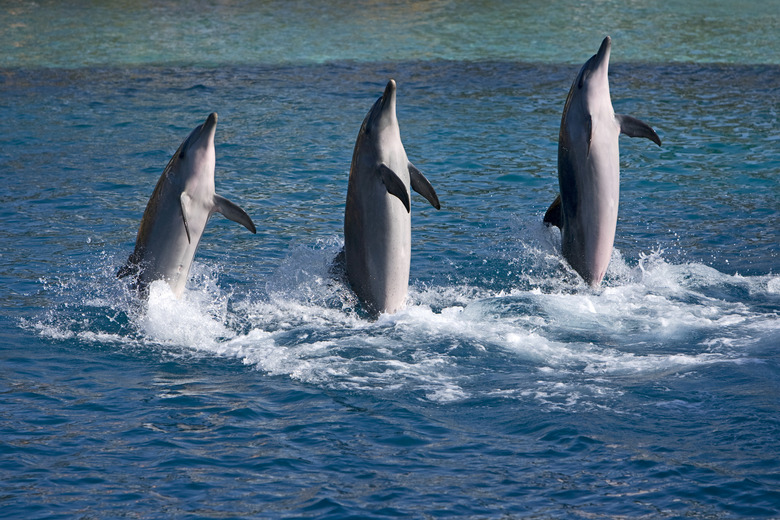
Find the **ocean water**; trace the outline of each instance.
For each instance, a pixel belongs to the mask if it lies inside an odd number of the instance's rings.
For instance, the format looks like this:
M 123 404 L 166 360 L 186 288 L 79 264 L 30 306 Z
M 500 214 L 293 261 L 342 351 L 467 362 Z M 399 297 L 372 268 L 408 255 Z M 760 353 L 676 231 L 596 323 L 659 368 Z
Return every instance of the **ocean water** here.
M 173 2 L 5 2 L 0 10 L 0 389 L 0 518 L 778 518 L 780 510 L 780 2 L 705 2 L 567 1 L 557 2 L 380 2 L 350 3 L 226 2 L 183 5 Z M 408 304 L 397 314 L 368 319 L 347 287 L 328 273 L 342 242 L 343 211 L 352 147 L 362 119 L 391 76 L 398 82 L 398 116 L 407 153 L 438 191 L 441 211 L 412 195 L 413 250 Z M 664 142 L 660 148 L 646 140 L 621 137 L 621 205 L 613 259 L 601 289 L 589 289 L 560 257 L 560 234 L 541 225 L 542 216 L 557 192 L 557 135 L 565 95 L 580 65 L 596 51 L 605 33 L 613 37 L 611 92 L 615 110 L 651 123 Z M 256 236 L 216 214 L 207 227 L 183 298 L 177 301 L 164 283 L 153 283 L 148 301 L 139 301 L 115 274 L 132 250 L 139 221 L 159 174 L 180 143 L 212 111 L 218 112 L 216 191 L 244 207 L 259 228 Z

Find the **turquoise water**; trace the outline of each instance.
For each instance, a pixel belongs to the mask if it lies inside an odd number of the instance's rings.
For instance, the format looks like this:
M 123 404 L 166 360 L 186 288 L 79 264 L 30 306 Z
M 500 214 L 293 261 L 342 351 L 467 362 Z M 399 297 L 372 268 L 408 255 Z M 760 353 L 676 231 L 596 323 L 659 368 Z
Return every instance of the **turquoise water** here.
M 673 62 L 699 62 L 780 64 L 780 2 L 774 0 L 735 3 L 731 0 L 693 0 L 671 5 L 661 2 L 606 0 L 591 1 L 459 2 L 433 0 L 413 2 L 187 2 L 6 2 L 0 17 L 0 44 L 4 50 L 1 63 L 11 67 L 77 67 L 101 65 L 185 64 L 211 67 L 242 64 L 319 64 L 344 60 L 368 62 L 435 60 L 478 61 L 488 59 L 530 62 L 577 64 L 595 52 L 593 41 L 608 33 L 617 41 L 613 61 L 666 63 Z
M 360 6 L 222 2 L 217 5 L 78 4 L 6 2 L 0 11 L 0 195 L 0 518 L 774 518 L 780 516 L 780 278 L 778 272 L 780 233 L 780 84 L 778 3 L 693 2 L 673 6 L 635 2 L 496 4 L 376 2 Z M 347 287 L 329 276 L 330 262 L 340 248 L 349 161 L 360 122 L 391 76 L 398 81 L 398 115 L 407 154 L 435 186 L 443 207 L 438 212 L 414 194 L 411 284 L 407 308 L 394 315 L 367 321 Z M 621 213 L 612 262 L 601 290 L 586 288 L 560 257 L 560 235 L 540 222 L 555 194 L 558 124 L 570 82 L 607 32 L 613 37 L 611 88 L 614 108 L 652 124 L 664 145 L 621 137 Z M 131 252 L 142 211 L 164 166 L 182 139 L 212 111 L 218 111 L 216 190 L 244 207 L 258 226 L 257 236 L 217 215 L 208 224 L 184 298 L 176 301 L 164 285 L 153 285 L 148 302 L 139 302 L 115 273 Z

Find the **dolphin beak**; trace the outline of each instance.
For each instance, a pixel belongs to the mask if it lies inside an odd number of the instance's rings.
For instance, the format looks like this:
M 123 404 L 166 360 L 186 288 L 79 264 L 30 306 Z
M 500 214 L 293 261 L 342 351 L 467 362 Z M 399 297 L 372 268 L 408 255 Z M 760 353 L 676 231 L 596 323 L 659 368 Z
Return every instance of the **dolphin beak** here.
M 385 97 L 390 96 L 394 96 L 396 91 L 397 86 L 395 81 L 394 79 L 390 79 L 387 84 L 385 89 L 384 94 Z
M 391 108 L 394 114 L 395 113 L 396 99 L 396 83 L 394 79 L 390 79 L 388 82 L 382 97 L 382 104 L 383 112 Z
M 218 117 L 216 112 L 212 112 L 207 118 L 205 122 L 197 128 L 196 128 L 188 139 L 191 144 L 200 143 L 209 144 L 213 145 L 215 138 Z M 202 141 L 205 136 L 206 140 Z
M 578 77 L 578 85 L 581 89 L 586 82 L 590 82 L 597 78 L 601 81 L 606 82 L 608 74 L 609 61 L 611 50 L 611 38 L 606 35 L 597 53 L 590 58 L 583 66 Z
M 218 116 L 216 112 L 212 112 L 207 118 L 203 126 L 202 132 L 209 136 L 209 138 L 213 141 L 216 130 L 217 124 Z
M 597 53 L 597 63 L 601 64 L 606 60 L 607 63 L 610 57 L 611 49 L 611 40 L 610 36 L 606 36 L 603 41 Z

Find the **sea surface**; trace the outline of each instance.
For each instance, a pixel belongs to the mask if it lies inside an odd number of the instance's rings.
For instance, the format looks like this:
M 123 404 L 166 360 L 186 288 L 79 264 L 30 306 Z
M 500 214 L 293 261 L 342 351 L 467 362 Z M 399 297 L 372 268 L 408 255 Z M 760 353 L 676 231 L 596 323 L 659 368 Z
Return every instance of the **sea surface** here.
M 0 518 L 47 519 L 387 518 L 548 519 L 680 518 L 709 519 L 780 518 L 780 2 L 571 0 L 518 2 L 375 2 L 1 2 L 0 10 Z M 398 117 L 407 154 L 433 184 L 443 205 L 439 212 L 414 193 L 410 293 L 404 310 L 372 320 L 329 266 L 343 244 L 343 215 L 350 159 L 361 121 L 390 78 L 398 82 Z M 557 137 L 563 105 L 570 83 L 607 34 L 612 35 L 611 93 L 615 111 L 641 118 L 656 129 L 664 145 L 621 136 L 621 201 L 614 253 L 603 286 L 589 289 L 560 256 L 560 233 L 540 221 L 557 192 Z M 158 177 L 183 138 L 216 110 L 217 191 L 245 208 L 259 228 L 256 236 L 218 214 L 209 221 L 184 296 L 177 301 L 164 283 L 153 283 L 148 300 L 140 300 L 116 274 L 133 248 L 140 218 Z

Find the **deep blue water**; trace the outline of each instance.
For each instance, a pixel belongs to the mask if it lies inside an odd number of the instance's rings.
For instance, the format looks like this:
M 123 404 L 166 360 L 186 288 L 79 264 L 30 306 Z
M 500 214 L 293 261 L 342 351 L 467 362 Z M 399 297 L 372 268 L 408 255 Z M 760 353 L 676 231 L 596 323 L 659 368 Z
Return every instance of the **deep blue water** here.
M 537 4 L 376 3 L 356 11 L 283 3 L 222 4 L 193 10 L 108 2 L 88 9 L 51 3 L 11 5 L 2 13 L 0 95 L 0 518 L 780 518 L 780 78 L 777 2 L 766 2 L 734 12 L 727 3 L 699 1 L 671 8 L 623 2 Z M 367 320 L 347 287 L 329 276 L 330 262 L 340 248 L 349 163 L 360 122 L 391 76 L 398 81 L 398 115 L 407 154 L 435 186 L 443 207 L 438 212 L 414 194 L 411 286 L 407 308 L 394 315 Z M 616 111 L 639 117 L 657 129 L 664 146 L 622 136 L 620 217 L 612 262 L 601 290 L 588 289 L 560 258 L 560 235 L 540 222 L 556 191 L 557 136 L 564 99 L 580 64 L 595 52 L 606 31 L 614 37 L 611 91 Z M 142 211 L 165 164 L 189 131 L 217 110 L 217 191 L 244 207 L 258 226 L 257 236 L 216 214 L 207 227 L 184 298 L 176 301 L 164 285 L 153 285 L 148 302 L 139 302 L 115 273 L 131 252 Z

